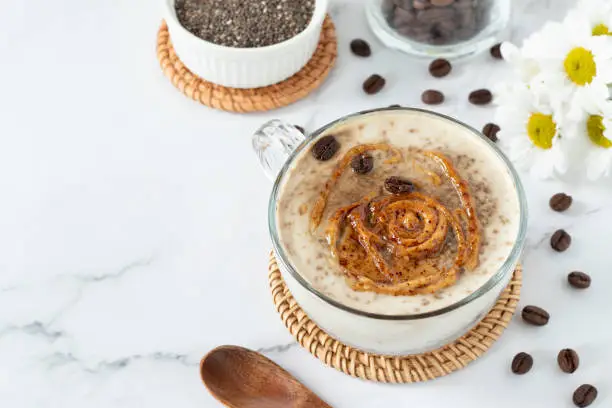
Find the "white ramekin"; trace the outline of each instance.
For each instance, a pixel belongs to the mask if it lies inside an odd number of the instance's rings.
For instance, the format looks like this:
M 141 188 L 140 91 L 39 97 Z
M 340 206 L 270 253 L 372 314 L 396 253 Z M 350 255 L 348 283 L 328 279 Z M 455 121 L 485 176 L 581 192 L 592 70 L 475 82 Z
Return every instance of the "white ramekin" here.
M 304 67 L 315 52 L 318 43 L 323 22 L 326 16 L 328 0 L 315 0 L 315 10 L 310 23 L 302 32 L 290 39 L 274 45 L 257 48 L 235 48 L 217 45 L 199 38 L 188 31 L 179 23 L 175 10 L 175 0 L 163 0 L 164 16 L 174 48 L 179 58 L 187 68 L 203 79 L 222 86 L 237 88 L 254 88 L 266 86 L 278 83 L 292 76 Z

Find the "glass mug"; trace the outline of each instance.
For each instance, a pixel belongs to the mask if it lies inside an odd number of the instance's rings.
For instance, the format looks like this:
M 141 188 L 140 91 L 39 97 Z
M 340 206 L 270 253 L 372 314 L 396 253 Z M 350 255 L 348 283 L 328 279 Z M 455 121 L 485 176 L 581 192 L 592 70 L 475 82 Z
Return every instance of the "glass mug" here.
M 263 125 L 252 137 L 253 147 L 267 176 L 275 182 L 269 201 L 268 214 L 269 231 L 278 265 L 283 278 L 292 295 L 300 306 L 313 321 L 330 335 L 343 343 L 371 353 L 390 355 L 405 355 L 425 352 L 439 348 L 460 337 L 477 324 L 490 310 L 510 280 L 521 255 L 525 240 L 527 217 L 527 207 L 524 191 L 518 175 L 510 163 L 494 144 L 488 141 L 476 130 L 450 117 L 421 109 L 389 107 L 351 114 L 326 125 L 306 136 L 293 126 L 279 120 L 273 120 Z M 428 312 L 397 315 L 371 313 L 348 306 L 318 290 L 291 264 L 282 244 L 276 219 L 277 203 L 281 187 L 286 180 L 286 175 L 302 151 L 310 148 L 320 135 L 336 126 L 358 118 L 362 119 L 390 111 L 405 111 L 421 116 L 426 120 L 435 120 L 454 132 L 462 132 L 480 141 L 483 149 L 488 149 L 501 161 L 514 185 L 519 209 L 518 232 L 512 248 L 501 267 L 478 289 L 446 307 Z

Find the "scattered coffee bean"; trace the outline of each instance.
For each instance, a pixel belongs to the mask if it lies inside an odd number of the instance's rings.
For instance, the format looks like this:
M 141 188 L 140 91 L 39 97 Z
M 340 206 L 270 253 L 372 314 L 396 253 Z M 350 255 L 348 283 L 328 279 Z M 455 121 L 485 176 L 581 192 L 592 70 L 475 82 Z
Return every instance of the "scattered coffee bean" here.
M 568 373 L 574 373 L 578 369 L 579 363 L 579 357 L 575 350 L 567 348 L 569 349 L 562 349 L 558 354 L 557 361 L 560 368 L 563 372 Z
M 550 314 L 543 309 L 532 305 L 530 305 L 523 308 L 521 315 L 524 322 L 532 325 L 539 326 L 543 326 L 549 322 Z
M 568 249 L 571 244 L 571 237 L 564 229 L 559 229 L 552 235 L 550 241 L 552 249 L 558 252 L 563 252 Z
M 491 92 L 487 89 L 481 89 L 473 91 L 469 95 L 469 102 L 475 105 L 484 105 L 488 104 L 492 101 L 493 97 Z
M 525 352 L 521 352 L 516 355 L 513 359 L 511 365 L 511 369 L 514 374 L 520 375 L 525 374 L 530 371 L 533 365 L 533 359 L 531 355 Z
M 364 153 L 353 157 L 351 161 L 351 166 L 354 172 L 358 174 L 366 174 L 370 172 L 373 168 L 374 164 L 374 160 L 372 156 L 366 153 Z
M 443 103 L 445 98 L 443 93 L 439 91 L 435 90 L 427 90 L 422 93 L 422 94 L 421 98 L 423 103 L 430 105 L 437 105 Z
M 501 52 L 501 43 L 499 43 L 490 48 L 490 52 L 491 56 L 496 59 L 503 59 L 503 56 Z
M 571 205 L 573 201 L 573 197 L 563 193 L 557 193 L 550 198 L 549 204 L 551 208 L 555 211 L 560 212 L 567 210 Z
M 410 181 L 401 177 L 393 176 L 386 179 L 384 183 L 384 186 L 386 190 L 393 194 L 400 194 L 409 193 L 413 192 L 415 188 L 414 184 Z
M 482 133 L 489 139 L 494 142 L 498 142 L 497 133 L 501 130 L 499 126 L 493 123 L 487 123 L 483 128 Z
M 573 287 L 579 289 L 585 289 L 590 287 L 591 283 L 591 277 L 587 274 L 583 272 L 578 271 L 574 271 L 568 274 L 568 283 Z
M 573 397 L 573 401 L 575 405 L 581 408 L 589 407 L 593 402 L 596 398 L 598 393 L 597 388 L 592 385 L 588 384 L 583 384 L 574 391 Z
M 384 78 L 377 74 L 374 74 L 367 78 L 363 84 L 363 90 L 368 94 L 376 94 L 384 87 L 386 82 Z
M 433 60 L 429 66 L 429 71 L 432 76 L 437 78 L 444 77 L 450 73 L 452 69 L 452 65 L 448 60 L 440 58 L 440 59 Z
M 353 53 L 354 54 L 361 57 L 369 57 L 371 54 L 371 50 L 370 46 L 365 40 L 361 39 L 353 39 L 350 44 L 350 48 Z
M 311 151 L 313 156 L 316 160 L 322 161 L 326 161 L 332 158 L 339 149 L 341 145 L 333 135 L 328 135 L 319 139 L 313 146 Z
M 294 125 L 296 124 L 292 125 L 303 134 L 305 134 L 305 130 L 302 126 L 298 125 Z

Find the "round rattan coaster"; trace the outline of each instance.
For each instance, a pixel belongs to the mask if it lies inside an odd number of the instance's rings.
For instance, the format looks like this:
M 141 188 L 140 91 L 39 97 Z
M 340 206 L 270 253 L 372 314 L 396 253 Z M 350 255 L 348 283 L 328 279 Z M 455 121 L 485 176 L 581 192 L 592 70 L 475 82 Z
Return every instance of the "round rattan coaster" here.
M 329 15 L 324 22 L 318 46 L 312 58 L 303 69 L 291 77 L 280 83 L 265 87 L 250 89 L 227 88 L 207 81 L 193 74 L 178 58 L 173 48 L 166 23 L 163 21 L 157 36 L 157 57 L 165 76 L 169 78 L 174 86 L 187 96 L 207 106 L 226 111 L 243 113 L 250 112 L 265 111 L 286 106 L 303 98 L 320 86 L 326 78 L 335 63 L 337 55 L 337 42 L 335 28 Z
M 371 354 L 348 346 L 331 337 L 314 323 L 299 306 L 289 291 L 278 268 L 275 257 L 271 253 L 269 265 L 269 282 L 275 307 L 285 325 L 298 343 L 325 364 L 351 376 L 366 380 L 389 383 L 409 383 L 427 381 L 449 374 L 464 367 L 484 354 L 501 335 L 509 323 L 516 309 L 520 296 L 522 280 L 522 270 L 520 265 L 515 271 L 511 281 L 487 316 L 469 332 L 454 342 L 434 351 L 422 354 L 402 356 L 390 356 Z

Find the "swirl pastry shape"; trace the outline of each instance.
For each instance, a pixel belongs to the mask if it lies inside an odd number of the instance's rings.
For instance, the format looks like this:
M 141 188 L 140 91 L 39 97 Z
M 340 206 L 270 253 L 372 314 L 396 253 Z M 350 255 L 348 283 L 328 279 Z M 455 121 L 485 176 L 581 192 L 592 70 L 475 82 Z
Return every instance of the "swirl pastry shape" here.
M 332 256 L 339 264 L 348 282 L 354 290 L 375 292 L 393 295 L 411 295 L 432 293 L 454 284 L 464 269 L 473 270 L 478 264 L 480 241 L 480 227 L 466 181 L 460 178 L 449 160 L 440 153 L 426 151 L 425 155 L 439 165 L 445 176 L 449 179 L 458 195 L 461 207 L 454 210 L 447 208 L 437 199 L 419 192 L 414 192 L 395 195 L 380 195 L 370 194 L 359 201 L 338 209 L 329 218 L 325 234 Z M 355 151 L 350 151 L 339 163 L 336 173 L 341 174 L 343 165 Z M 323 208 L 330 191 L 320 194 L 326 199 L 318 204 Z M 325 188 L 331 188 L 336 181 L 328 181 Z

